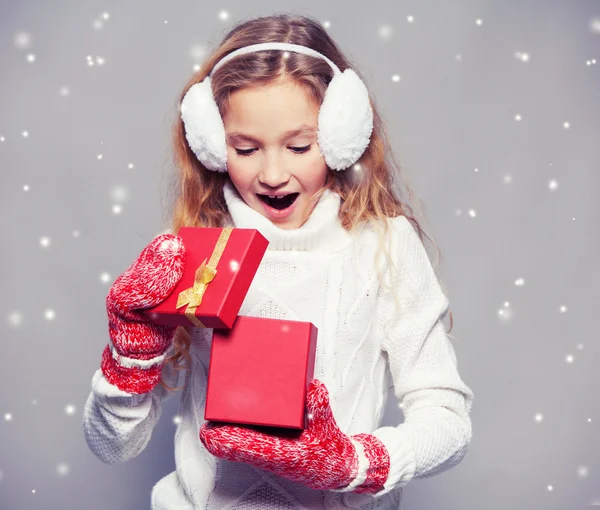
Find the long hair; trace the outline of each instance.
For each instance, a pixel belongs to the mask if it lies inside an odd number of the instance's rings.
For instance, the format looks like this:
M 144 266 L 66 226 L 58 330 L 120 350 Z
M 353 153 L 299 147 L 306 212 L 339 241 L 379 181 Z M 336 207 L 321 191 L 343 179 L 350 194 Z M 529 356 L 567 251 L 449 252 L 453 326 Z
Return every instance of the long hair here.
M 312 198 L 317 199 L 328 188 L 341 196 L 339 216 L 343 228 L 350 230 L 366 221 L 378 227 L 382 247 L 388 227 L 387 219 L 403 215 L 409 220 L 423 243 L 425 235 L 440 254 L 433 238 L 426 233 L 422 225 L 426 222 L 423 205 L 413 192 L 407 175 L 396 160 L 381 118 L 371 97 L 374 125 L 369 144 L 359 161 L 351 168 L 341 171 L 328 170 L 325 186 Z M 226 116 L 229 96 L 236 91 L 250 87 L 272 84 L 282 79 L 288 79 L 304 87 L 310 98 L 320 105 L 333 75 L 332 68 L 322 59 L 292 52 L 285 54 L 281 51 L 271 50 L 240 55 L 215 71 L 211 76 L 213 94 L 221 116 Z M 231 220 L 224 198 L 223 187 L 228 174 L 209 170 L 200 163 L 187 143 L 183 121 L 178 117 L 173 126 L 174 163 L 177 169 L 173 190 L 171 218 L 173 232 L 177 233 L 182 226 L 207 227 L 221 227 Z M 242 47 L 264 42 L 285 42 L 306 46 L 328 57 L 342 72 L 350 67 L 362 78 L 360 72 L 347 59 L 319 22 L 309 17 L 284 14 L 253 19 L 240 23 L 227 34 L 221 43 L 184 87 L 179 98 L 179 105 L 191 86 L 204 80 L 218 61 L 228 54 Z M 174 352 L 167 358 L 166 363 L 173 363 L 177 370 L 189 368 L 179 364 L 184 359 L 189 363 L 190 336 L 184 328 L 177 328 L 174 340 Z M 450 311 L 450 331 L 454 321 Z

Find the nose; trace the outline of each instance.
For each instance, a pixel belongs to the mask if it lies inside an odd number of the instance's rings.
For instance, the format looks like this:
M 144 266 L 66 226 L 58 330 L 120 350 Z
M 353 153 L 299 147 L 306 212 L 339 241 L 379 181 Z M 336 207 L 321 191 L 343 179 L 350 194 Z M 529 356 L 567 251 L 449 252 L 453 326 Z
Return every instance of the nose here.
M 269 187 L 276 188 L 283 186 L 290 180 L 290 173 L 285 168 L 285 166 L 281 158 L 276 155 L 272 154 L 264 158 L 258 177 L 259 182 L 264 185 Z

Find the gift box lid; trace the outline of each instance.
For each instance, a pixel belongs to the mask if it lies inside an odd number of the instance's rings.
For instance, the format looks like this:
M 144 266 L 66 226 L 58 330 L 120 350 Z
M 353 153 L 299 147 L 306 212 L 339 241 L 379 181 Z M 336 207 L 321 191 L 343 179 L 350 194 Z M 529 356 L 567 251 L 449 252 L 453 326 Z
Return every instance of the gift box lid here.
M 168 297 L 160 304 L 145 311 L 155 323 L 161 324 L 218 328 L 231 328 L 267 248 L 268 240 L 256 229 L 192 227 L 182 227 L 178 234 L 182 238 L 186 251 L 186 260 L 181 280 Z M 193 299 L 200 288 L 200 303 L 194 309 L 190 300 L 183 299 L 183 293 Z M 179 302 L 189 303 L 178 307 Z M 200 285 L 200 280 L 209 282 Z

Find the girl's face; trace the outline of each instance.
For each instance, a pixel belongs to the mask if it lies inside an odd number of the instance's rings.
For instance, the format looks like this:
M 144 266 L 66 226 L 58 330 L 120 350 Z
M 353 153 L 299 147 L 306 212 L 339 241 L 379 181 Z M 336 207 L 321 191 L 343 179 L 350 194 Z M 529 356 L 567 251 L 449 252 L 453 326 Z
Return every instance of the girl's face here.
M 317 143 L 317 132 L 319 105 L 312 100 L 302 86 L 288 80 L 257 88 L 241 89 L 230 96 L 224 119 L 227 144 L 227 165 L 229 177 L 243 199 L 248 205 L 282 229 L 294 229 L 300 227 L 308 217 L 315 204 L 310 197 L 324 185 L 328 169 Z

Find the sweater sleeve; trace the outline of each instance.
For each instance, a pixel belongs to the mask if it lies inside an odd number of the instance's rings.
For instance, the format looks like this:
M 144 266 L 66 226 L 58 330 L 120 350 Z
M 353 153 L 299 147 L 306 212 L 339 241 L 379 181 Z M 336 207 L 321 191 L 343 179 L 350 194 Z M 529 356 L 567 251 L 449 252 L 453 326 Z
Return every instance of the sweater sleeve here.
M 472 391 L 462 380 L 458 372 L 455 351 L 448 338 L 442 320 L 447 311 L 449 302 L 440 286 L 421 240 L 408 220 L 402 216 L 391 220 L 388 239 L 393 265 L 388 269 L 393 286 L 389 291 L 381 291 L 381 300 L 376 313 L 381 335 L 382 348 L 387 354 L 395 391 L 405 418 L 404 424 L 382 427 L 371 433 L 383 443 L 390 455 L 390 470 L 383 488 L 375 496 L 385 494 L 395 487 L 402 487 L 412 479 L 430 477 L 457 465 L 465 455 L 472 436 L 472 427 L 469 415 L 474 397 Z
M 121 390 L 107 381 L 99 368 L 92 377 L 91 390 L 84 406 L 82 423 L 85 440 L 89 448 L 103 463 L 110 464 L 125 462 L 139 455 L 149 442 L 154 428 L 162 413 L 163 402 L 176 392 L 168 390 L 159 383 L 150 392 L 142 394 L 132 394 Z M 167 364 L 162 371 L 163 382 L 172 388 L 177 387 L 180 373 L 173 368 L 172 364 Z

